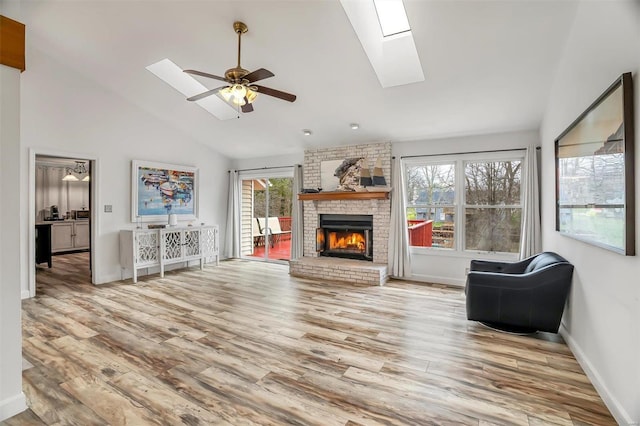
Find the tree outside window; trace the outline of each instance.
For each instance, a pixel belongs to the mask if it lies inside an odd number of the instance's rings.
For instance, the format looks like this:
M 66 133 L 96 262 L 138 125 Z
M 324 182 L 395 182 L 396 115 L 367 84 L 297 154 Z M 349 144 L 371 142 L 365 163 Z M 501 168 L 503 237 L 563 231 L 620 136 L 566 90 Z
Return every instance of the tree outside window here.
M 453 248 L 455 244 L 455 170 L 455 163 L 440 164 L 411 165 L 406 167 L 407 193 L 407 217 L 411 227 L 409 232 L 429 232 L 424 228 L 425 222 L 431 221 L 428 228 L 432 233 L 429 247 Z M 415 243 L 425 247 L 424 239 L 411 239 Z
M 488 162 L 465 162 L 465 187 L 465 250 L 518 253 L 519 249 L 522 210 L 520 189 L 521 175 L 521 160 L 517 160 Z

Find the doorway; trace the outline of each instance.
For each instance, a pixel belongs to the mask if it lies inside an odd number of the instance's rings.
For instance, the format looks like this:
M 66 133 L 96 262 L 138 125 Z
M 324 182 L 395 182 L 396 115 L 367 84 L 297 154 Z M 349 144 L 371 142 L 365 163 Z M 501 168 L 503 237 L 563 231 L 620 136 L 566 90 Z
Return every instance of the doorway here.
M 38 285 L 45 284 L 52 274 L 59 274 L 62 270 L 68 277 L 70 283 L 93 283 L 95 274 L 94 267 L 94 244 L 93 237 L 95 229 L 94 210 L 90 207 L 94 206 L 96 160 L 77 155 L 59 155 L 53 152 L 36 152 L 31 150 L 30 163 L 31 188 L 29 192 L 30 219 L 29 244 L 29 287 L 27 292 L 23 292 L 23 297 L 35 297 Z
M 289 262 L 291 255 L 291 220 L 293 197 L 293 171 L 284 172 L 249 176 L 240 175 L 241 183 L 241 236 L 242 258 L 274 262 Z

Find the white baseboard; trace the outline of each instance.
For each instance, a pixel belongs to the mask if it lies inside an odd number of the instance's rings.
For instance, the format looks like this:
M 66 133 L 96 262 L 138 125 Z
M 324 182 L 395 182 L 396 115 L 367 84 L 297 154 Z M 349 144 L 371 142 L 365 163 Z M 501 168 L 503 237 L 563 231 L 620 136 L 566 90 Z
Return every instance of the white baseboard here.
M 580 365 L 598 393 L 607 407 L 611 412 L 616 421 L 619 425 L 634 426 L 639 426 L 638 422 L 631 419 L 631 417 L 621 404 L 609 390 L 605 383 L 598 372 L 593 366 L 583 351 L 562 323 L 559 331 Z
M 29 290 L 22 290 L 21 293 L 21 299 L 27 299 L 31 297 Z
M 449 277 L 445 277 L 435 276 L 424 274 L 417 274 L 413 273 L 409 279 L 411 280 L 430 283 L 443 284 L 461 287 L 465 286 L 466 281 L 464 280 L 453 279 Z
M 122 278 L 120 274 L 111 274 L 109 275 L 103 275 L 99 277 L 96 278 L 96 285 L 104 284 L 122 280 Z
M 20 392 L 19 394 L 1 401 L 0 402 L 0 421 L 5 420 L 27 409 L 26 400 L 24 393 Z

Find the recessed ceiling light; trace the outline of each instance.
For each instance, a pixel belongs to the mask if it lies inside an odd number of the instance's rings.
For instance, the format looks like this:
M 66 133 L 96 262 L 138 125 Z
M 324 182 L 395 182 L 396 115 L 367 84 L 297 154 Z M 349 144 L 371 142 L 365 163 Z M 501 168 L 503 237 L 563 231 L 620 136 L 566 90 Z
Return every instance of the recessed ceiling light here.
M 302 131 L 305 136 L 309 136 L 312 135 L 312 131 L 308 129 L 303 129 L 303 131 Z
M 351 122 L 350 127 L 352 130 L 356 130 L 359 129 L 359 124 L 357 123 L 352 123 Z

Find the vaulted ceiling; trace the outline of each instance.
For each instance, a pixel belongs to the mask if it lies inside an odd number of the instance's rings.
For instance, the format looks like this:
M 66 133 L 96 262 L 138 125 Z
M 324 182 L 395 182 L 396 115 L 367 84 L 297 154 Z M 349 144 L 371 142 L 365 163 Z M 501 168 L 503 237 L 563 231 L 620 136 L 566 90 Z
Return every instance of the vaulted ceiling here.
M 537 129 L 551 89 L 553 76 L 576 11 L 575 1 L 449 1 L 405 0 L 405 5 L 425 77 L 423 82 L 383 89 L 339 0 L 295 1 L 31 1 L 23 2 L 22 11 L 28 30 L 28 53 L 49 55 L 97 84 L 230 158 L 247 158 L 301 152 L 305 147 L 385 141 L 423 140 L 458 135 Z M 190 68 L 221 75 L 236 64 L 237 37 L 231 25 L 238 19 L 246 23 L 250 30 L 243 37 L 242 66 L 250 71 L 264 66 L 275 74 L 264 85 L 298 95 L 293 104 L 263 95 L 254 103 L 255 111 L 224 122 L 205 112 L 144 68 L 148 65 L 168 57 L 182 68 Z M 209 88 L 220 86 L 215 80 L 200 79 Z M 359 131 L 349 129 L 352 121 L 360 124 Z M 312 129 L 312 136 L 303 136 L 302 129 Z

